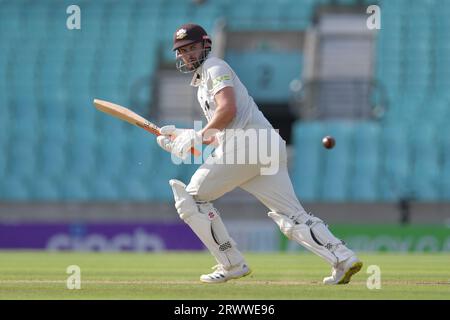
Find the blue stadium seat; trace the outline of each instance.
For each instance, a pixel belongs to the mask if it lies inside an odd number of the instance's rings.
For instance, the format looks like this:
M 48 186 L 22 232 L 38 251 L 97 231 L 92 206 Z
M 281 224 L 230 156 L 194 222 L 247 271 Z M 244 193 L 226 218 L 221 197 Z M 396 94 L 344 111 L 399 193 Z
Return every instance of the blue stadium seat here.
M 156 35 L 163 48 L 162 57 L 164 61 L 171 61 L 173 57 L 171 50 L 169 50 L 172 46 L 173 35 L 177 28 L 183 24 L 190 22 L 190 18 L 189 13 L 192 7 L 191 3 L 184 1 L 168 0 L 163 3 L 161 12 L 161 16 L 157 23 L 159 32 Z M 139 40 L 144 40 L 144 37 Z M 147 37 L 148 39 L 148 32 Z
M 191 179 L 194 174 L 198 168 L 199 168 L 200 164 L 183 164 L 179 169 L 179 174 L 178 179 L 184 182 L 188 183 Z
M 5 155 L 6 155 L 7 146 L 6 142 L 4 142 L 0 137 L 0 149 L 2 152 L 0 156 L 0 180 L 6 173 L 7 159 Z
M 322 163 L 322 159 L 320 156 L 321 140 L 323 136 L 324 128 L 322 123 L 318 122 L 303 123 L 299 122 L 294 127 L 293 133 L 294 153 L 294 160 L 291 165 L 293 168 L 293 174 L 292 176 L 294 189 L 299 197 L 303 200 L 308 201 L 320 200 L 319 189 L 319 182 L 321 175 Z
M 215 0 L 196 5 L 187 0 L 82 1 L 82 30 L 72 31 L 65 28 L 67 14 L 63 14 L 72 1 L 0 1 L 0 70 L 7 70 L 0 76 L 0 147 L 4 155 L 0 161 L 0 197 L 16 200 L 52 200 L 63 199 L 72 201 L 129 199 L 139 201 L 161 201 L 173 199 L 167 180 L 177 178 L 187 182 L 197 165 L 172 165 L 170 156 L 157 146 L 153 137 L 141 130 L 100 113 L 92 107 L 92 98 L 99 98 L 116 102 L 144 112 L 152 105 L 155 75 L 160 62 L 174 63 L 174 55 L 171 49 L 173 32 L 181 24 L 190 21 L 200 23 L 212 34 L 215 21 L 221 16 L 227 19 L 229 30 L 305 30 L 313 22 L 314 10 L 320 5 L 337 5 L 372 4 L 371 0 L 293 0 L 259 1 Z M 383 27 L 377 37 L 375 78 L 385 87 L 389 101 L 388 112 L 381 128 L 374 123 L 346 124 L 297 123 L 294 129 L 295 160 L 291 163 L 294 188 L 300 199 L 310 201 L 396 201 L 402 197 L 413 196 L 420 201 L 450 200 L 450 147 L 445 139 L 450 115 L 450 18 L 450 1 L 429 0 L 413 2 L 406 0 L 380 0 Z M 302 58 L 298 53 L 278 52 L 278 48 L 267 48 L 263 43 L 257 52 L 239 54 L 230 50 L 225 57 L 257 101 L 286 102 L 290 94 L 288 87 L 291 80 L 301 74 Z M 326 134 L 334 135 L 338 143 L 333 150 L 324 150 L 319 141 Z M 130 175 L 138 177 L 124 182 L 121 175 Z
M 283 7 L 277 3 L 275 6 L 273 2 L 258 2 L 256 4 L 257 10 L 255 10 L 255 19 L 254 23 L 255 29 L 264 30 L 278 30 L 283 29 L 284 25 L 282 18 L 283 11 Z
M 440 172 L 440 155 L 439 150 L 436 145 L 436 141 L 438 141 L 438 133 L 435 125 L 422 125 L 418 131 L 417 128 L 412 128 L 411 132 L 412 138 L 412 147 L 411 145 L 413 162 L 412 169 L 412 186 L 417 199 L 425 201 L 431 201 L 438 200 L 439 196 L 439 187 L 438 183 Z
M 294 1 L 288 0 L 290 1 L 284 1 L 284 4 L 281 4 L 280 12 L 281 14 L 281 24 L 283 27 L 283 29 L 292 30 L 302 30 L 307 29 L 312 22 L 312 19 L 314 14 L 314 10 L 317 0 L 300 0 Z
M 9 149 L 9 153 L 7 170 L 10 175 L 15 176 L 22 178 L 26 178 L 32 176 L 36 171 L 36 164 L 35 151 L 32 144 L 24 143 L 12 143 Z
M 353 168 L 351 176 L 351 199 L 355 201 L 376 201 L 378 198 L 378 179 L 380 163 L 380 152 L 381 148 L 380 144 L 381 128 L 378 123 L 366 122 L 357 124 L 354 128 L 353 139 L 354 148 L 353 159 Z
M 66 175 L 60 177 L 58 181 L 58 185 L 62 191 L 62 199 L 66 201 L 91 201 L 95 199 L 89 190 L 86 182 L 75 173 L 69 171 Z
M 125 174 L 129 176 L 147 176 L 152 169 L 158 167 L 157 158 L 154 153 L 159 147 L 154 145 L 156 144 L 153 137 L 144 131 L 138 128 L 132 128 L 128 134 L 127 139 L 126 153 L 127 155 L 127 162 L 125 170 Z
M 321 148 L 320 155 L 324 162 L 321 185 L 321 200 L 332 202 L 341 202 L 347 200 L 349 196 L 349 182 L 351 165 L 350 165 L 352 146 L 351 140 L 352 128 L 352 122 L 329 122 L 325 128 L 324 135 L 332 135 L 336 140 L 336 146 L 332 149 L 328 150 Z
M 96 158 L 97 176 L 115 177 L 123 172 L 123 167 L 125 163 L 124 150 L 124 146 L 120 143 L 120 139 L 115 140 L 113 136 L 109 137 L 109 138 L 105 135 L 98 146 L 96 150 Z
M 38 155 L 37 165 L 39 174 L 50 178 L 54 178 L 58 176 L 63 175 L 65 172 L 66 152 L 65 154 L 64 144 L 59 142 L 53 143 L 46 141 L 42 141 Z
M 76 31 L 81 31 L 81 35 L 84 37 L 88 37 L 91 39 L 98 39 L 99 36 L 101 36 L 102 28 L 103 23 L 106 18 L 106 11 L 109 5 L 107 1 L 91 1 L 84 3 L 80 8 L 82 7 L 82 26 L 81 30 Z
M 184 164 L 173 163 L 172 159 L 170 154 L 161 149 L 162 148 L 156 147 L 160 150 L 155 150 L 152 156 L 159 161 L 162 162 L 161 166 L 156 166 L 151 168 L 149 175 L 153 177 L 157 176 L 157 179 L 168 182 L 169 180 L 174 178 L 177 179 L 182 179 L 183 175 L 183 170 Z
M 442 169 L 442 173 L 441 188 L 441 195 L 440 199 L 448 202 L 450 199 L 450 159 L 447 159 Z
M 121 47 L 125 45 L 125 44 L 128 39 L 128 37 L 132 35 L 130 32 L 132 27 L 133 21 L 132 19 L 135 8 L 132 3 L 128 2 L 116 1 L 109 5 L 108 10 L 109 15 L 107 19 L 108 37 L 113 44 L 116 43 Z
M 377 182 L 377 177 L 372 176 L 364 174 L 354 174 L 351 179 L 351 185 L 350 196 L 348 200 L 359 202 L 375 202 L 379 200 L 379 192 Z
M 96 160 L 95 153 L 97 145 L 97 140 L 94 132 L 84 131 L 75 131 L 71 136 L 72 142 L 67 149 L 67 170 L 78 176 L 83 177 L 89 176 L 95 173 L 96 167 Z
M 147 43 L 155 42 L 159 34 L 153 34 L 148 30 L 158 30 L 157 28 L 161 26 L 160 22 L 164 18 L 162 11 L 163 7 L 162 4 L 165 0 L 156 0 L 151 2 L 151 3 L 145 0 L 141 0 L 136 2 L 135 9 L 132 13 L 133 14 L 132 18 L 133 24 L 130 25 L 131 31 L 133 35 L 133 44 L 137 43 L 141 43 L 144 45 Z M 130 49 L 130 53 L 134 52 Z M 163 31 L 168 32 L 168 29 Z
M 289 86 L 292 80 L 298 78 L 302 72 L 302 57 L 300 53 L 286 51 L 286 52 L 269 49 L 262 49 L 260 50 L 242 53 L 231 51 L 227 52 L 226 59 L 237 74 L 242 83 L 246 86 L 250 94 L 256 101 L 273 102 L 284 102 L 289 100 L 290 94 Z
M 68 117 L 69 109 L 68 105 L 66 100 L 61 97 L 56 96 L 57 93 L 53 93 L 56 95 L 52 98 L 40 101 L 37 106 L 40 118 L 42 119 L 42 122 L 44 122 L 48 125 L 53 127 L 57 127 L 59 122 L 65 124 Z
M 213 29 L 216 19 L 220 18 L 225 16 L 227 11 L 227 7 L 223 4 L 211 1 L 207 1 L 203 3 L 204 4 L 191 6 L 188 12 L 189 17 L 189 21 L 193 21 L 198 24 L 204 27 L 207 32 L 211 34 L 213 33 Z
M 38 37 L 43 38 L 46 36 L 48 24 L 48 18 L 50 14 L 51 2 L 43 1 L 38 2 L 32 2 L 27 5 L 26 9 L 21 11 L 22 15 L 22 26 L 24 33 L 25 37 L 29 39 L 35 39 Z
M 18 1 L 5 1 L 1 4 L 0 17 L 0 43 L 2 46 L 7 44 L 20 36 L 21 24 L 20 16 L 21 10 L 21 3 Z
M 4 102 L 3 103 L 0 97 L 0 145 L 2 145 L 6 144 L 9 139 L 10 134 L 12 125 L 13 123 L 11 119 L 10 112 L 9 108 L 6 101 Z
M 66 78 L 64 74 L 64 63 L 65 63 L 62 56 L 61 59 L 53 59 L 49 61 L 44 61 L 39 67 L 39 71 L 36 77 L 36 86 L 38 91 L 35 96 L 43 103 L 49 104 L 56 103 L 63 106 L 67 104 L 69 98 L 66 94 L 67 89 L 66 86 Z
M 183 180 L 183 175 L 184 165 L 174 165 L 171 161 L 171 156 L 157 145 L 154 137 L 141 130 L 133 128 L 129 133 L 126 154 L 128 155 L 126 167 L 123 173 L 125 176 L 140 177 L 146 193 L 147 200 L 151 200 L 162 201 L 170 199 L 172 195 L 168 182 L 171 179 L 178 179 Z M 137 182 L 134 184 L 138 185 L 141 184 Z
M 46 144 L 51 143 L 57 143 L 63 145 L 69 141 L 69 132 L 70 132 L 68 123 L 66 119 L 60 121 L 51 121 L 45 125 L 40 127 L 40 138 L 41 144 L 46 143 Z
M 27 186 L 28 185 L 26 180 L 17 176 L 8 175 L 1 178 L 0 181 L 0 199 L 10 201 L 27 201 L 30 197 L 30 192 Z
M 145 180 L 135 176 L 130 176 L 126 179 L 120 179 L 120 188 L 121 198 L 131 201 L 147 201 L 152 200 L 152 193 L 155 188 L 149 185 Z
M 229 14 L 228 19 L 229 27 L 233 30 L 254 30 L 255 28 L 254 24 L 256 21 L 256 9 L 258 6 L 258 2 L 255 0 L 250 1 L 243 1 L 238 4 L 240 5 L 230 5 L 229 10 Z
M 381 147 L 380 144 L 381 131 L 382 129 L 379 123 L 373 122 L 362 122 L 355 125 L 353 134 L 354 152 L 354 161 L 353 165 L 356 171 L 367 172 L 367 170 L 372 170 L 376 171 L 379 164 L 379 156 Z
M 37 175 L 30 179 L 31 199 L 38 201 L 57 201 L 61 198 L 61 194 L 59 189 L 55 182 L 46 176 Z
M 94 108 L 92 103 L 94 98 L 93 96 L 81 96 L 73 100 L 76 104 L 71 106 L 68 112 L 69 120 L 69 126 L 82 129 L 83 128 L 95 128 L 96 123 L 98 119 L 104 119 L 106 116 Z
M 118 183 L 114 180 L 110 178 L 106 177 L 97 177 L 94 179 L 90 179 L 88 182 L 89 193 L 92 198 L 102 201 L 114 201 L 120 199 L 121 195 L 120 195 Z
M 410 196 L 412 191 L 410 187 L 410 183 L 409 179 L 411 170 L 410 151 L 410 144 L 408 138 L 407 128 L 404 125 L 398 124 L 394 126 L 384 127 L 382 131 L 382 152 L 383 156 L 382 161 L 382 167 L 380 177 L 380 200 L 389 201 L 396 201 L 401 198 Z
M 3 70 L 7 70 L 11 55 L 11 48 L 10 44 L 5 41 L 6 40 L 0 38 L 0 50 L 2 51 L 2 55 L 0 55 L 0 68 Z M 8 88 L 9 84 L 8 78 L 6 72 L 2 72 L 2 74 L 0 74 L 0 89 L 3 93 Z M 6 99 L 6 95 L 2 93 L 2 99 L 1 97 L 0 103 L 2 103 L 4 99 L 5 101 Z

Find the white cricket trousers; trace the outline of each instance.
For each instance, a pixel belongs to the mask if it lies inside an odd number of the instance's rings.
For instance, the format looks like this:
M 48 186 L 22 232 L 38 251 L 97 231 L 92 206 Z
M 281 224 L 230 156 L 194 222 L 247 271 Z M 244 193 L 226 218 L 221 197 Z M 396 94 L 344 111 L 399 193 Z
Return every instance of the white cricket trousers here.
M 259 163 L 253 164 L 223 164 L 223 159 L 229 151 L 222 151 L 228 147 L 220 147 L 216 149 L 215 156 L 211 155 L 208 161 L 212 161 L 212 163 L 203 163 L 194 174 L 186 189 L 188 193 L 192 195 L 196 201 L 214 201 L 235 188 L 239 187 L 253 195 L 271 211 L 287 214 L 288 215 L 293 214 L 306 213 L 299 201 L 294 191 L 287 169 L 286 143 L 277 133 L 276 136 L 278 140 L 279 150 L 279 156 L 277 159 L 278 170 L 275 174 L 269 175 L 261 175 L 261 167 L 267 167 Z

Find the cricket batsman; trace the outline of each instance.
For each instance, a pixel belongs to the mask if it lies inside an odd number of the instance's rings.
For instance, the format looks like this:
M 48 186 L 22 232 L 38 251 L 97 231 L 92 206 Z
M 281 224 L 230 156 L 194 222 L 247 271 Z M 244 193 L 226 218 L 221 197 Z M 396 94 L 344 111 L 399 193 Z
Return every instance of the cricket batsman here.
M 182 182 L 174 179 L 169 182 L 174 194 L 175 206 L 180 217 L 190 227 L 212 254 L 218 263 L 212 273 L 201 275 L 200 281 L 207 283 L 221 283 L 249 275 L 251 271 L 242 254 L 229 234 L 213 201 L 237 187 L 241 188 L 253 195 L 270 210 L 267 215 L 275 221 L 285 235 L 327 261 L 332 267 L 331 275 L 323 279 L 323 284 L 347 284 L 353 275 L 361 269 L 362 263 L 353 251 L 346 247 L 343 241 L 335 237 L 321 219 L 306 212 L 295 195 L 287 170 L 286 149 L 286 142 L 276 133 L 277 148 L 271 148 L 277 155 L 276 160 L 277 171 L 270 174 L 262 174 L 263 163 L 259 160 L 254 163 L 230 163 L 224 160 L 232 153 L 239 155 L 248 151 L 245 143 L 231 144 L 226 142 L 232 138 L 242 141 L 245 137 L 229 134 L 234 130 L 253 131 L 260 139 L 264 130 L 274 132 L 273 127 L 264 116 L 234 71 L 225 61 L 210 55 L 212 41 L 204 29 L 197 24 L 184 24 L 175 31 L 173 39 L 173 49 L 176 54 L 176 67 L 180 72 L 194 74 L 190 85 L 198 88 L 197 99 L 207 119 L 207 125 L 200 130 L 176 128 L 172 125 L 161 128 L 162 135 L 157 138 L 158 144 L 165 150 L 182 159 L 187 158 L 194 145 L 215 143 L 215 150 L 194 174 L 187 186 Z

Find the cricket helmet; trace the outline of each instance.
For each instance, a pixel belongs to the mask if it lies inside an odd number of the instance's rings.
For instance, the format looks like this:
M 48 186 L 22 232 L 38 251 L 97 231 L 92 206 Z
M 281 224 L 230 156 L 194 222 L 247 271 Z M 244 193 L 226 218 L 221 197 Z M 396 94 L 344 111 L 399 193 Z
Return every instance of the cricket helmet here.
M 184 73 L 189 73 L 195 71 L 206 59 L 211 49 L 212 42 L 206 31 L 199 25 L 190 23 L 180 26 L 175 32 L 173 38 L 173 46 L 172 50 L 176 52 L 176 66 L 178 70 Z M 190 45 L 195 43 L 202 43 L 202 47 L 201 52 L 197 61 L 195 62 L 193 67 L 190 67 L 184 63 L 181 57 L 178 53 L 178 49 L 185 46 Z

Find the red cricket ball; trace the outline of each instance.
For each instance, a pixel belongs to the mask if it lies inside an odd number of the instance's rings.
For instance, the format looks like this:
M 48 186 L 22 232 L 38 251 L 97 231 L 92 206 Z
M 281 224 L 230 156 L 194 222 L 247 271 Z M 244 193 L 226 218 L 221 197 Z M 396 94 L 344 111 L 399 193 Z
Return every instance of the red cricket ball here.
M 324 147 L 328 149 L 332 149 L 335 145 L 336 144 L 335 139 L 331 136 L 326 136 L 322 139 L 322 143 Z

